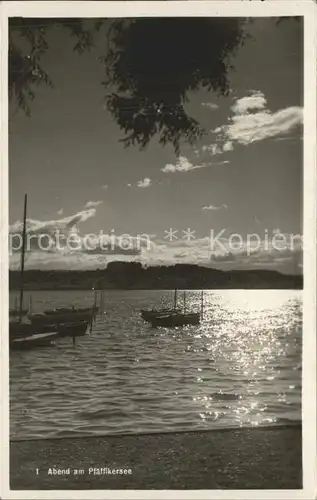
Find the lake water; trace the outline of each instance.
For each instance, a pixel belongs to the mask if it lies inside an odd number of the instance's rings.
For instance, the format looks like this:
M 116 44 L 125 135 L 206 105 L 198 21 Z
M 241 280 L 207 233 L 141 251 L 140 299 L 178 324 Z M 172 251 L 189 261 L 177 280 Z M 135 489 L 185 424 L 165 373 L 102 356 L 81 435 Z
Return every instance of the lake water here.
M 12 439 L 26 439 L 81 435 L 92 435 L 269 425 L 279 425 L 301 420 L 302 291 L 214 290 L 205 292 L 204 318 L 201 325 L 173 329 L 153 328 L 139 317 L 140 308 L 172 304 L 173 291 L 105 291 L 105 313 L 99 316 L 91 334 L 77 339 L 74 347 L 71 339 L 59 339 L 55 346 L 10 354 L 10 431 Z M 57 292 L 32 292 L 33 309 L 39 311 L 49 307 L 75 304 L 79 306 L 89 306 L 93 301 L 92 291 Z M 190 291 L 187 295 L 187 309 L 200 310 L 200 292 Z M 11 294 L 12 305 L 16 295 Z

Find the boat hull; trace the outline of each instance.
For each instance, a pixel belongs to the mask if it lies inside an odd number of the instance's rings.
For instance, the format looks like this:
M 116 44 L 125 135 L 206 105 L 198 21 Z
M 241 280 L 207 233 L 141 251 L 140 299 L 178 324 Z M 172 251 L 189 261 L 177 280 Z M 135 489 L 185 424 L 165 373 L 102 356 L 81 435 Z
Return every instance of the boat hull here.
M 171 328 L 180 326 L 193 325 L 198 325 L 200 322 L 200 313 L 190 313 L 188 314 L 182 314 L 162 315 L 155 317 L 151 321 L 153 327 L 171 327 Z
M 9 325 L 9 335 L 10 339 L 21 338 L 35 334 L 49 333 L 53 330 L 51 326 L 43 325 L 35 327 L 30 323 L 24 323 L 10 322 Z
M 179 310 L 169 309 L 163 309 L 159 310 L 141 310 L 141 315 L 144 320 L 148 322 L 150 322 L 154 319 L 163 314 L 170 314 L 176 311 L 177 312 L 179 312 Z
M 96 305 L 92 307 L 86 308 L 63 308 L 63 307 L 52 309 L 44 310 L 44 313 L 48 315 L 73 314 L 81 314 L 81 313 L 85 314 L 90 314 L 92 315 L 97 313 L 99 309 Z
M 58 334 L 59 337 L 74 337 L 83 336 L 87 334 L 89 323 L 88 321 L 79 321 L 81 322 L 76 322 L 61 324 L 57 326 Z
M 10 349 L 17 350 L 23 350 L 32 349 L 36 347 L 46 347 L 54 345 L 54 342 L 58 335 L 58 332 L 47 332 L 45 333 L 35 333 L 30 335 L 26 335 L 10 339 Z
M 67 323 L 48 325 L 34 325 L 30 323 L 9 323 L 9 337 L 11 343 L 18 339 L 18 343 L 22 340 L 28 339 L 26 340 L 31 347 L 33 340 L 35 343 L 36 337 L 41 345 L 42 334 L 49 334 L 54 332 L 54 337 L 74 337 L 83 336 L 87 333 L 90 323 L 87 321 L 75 321 Z M 32 336 L 32 341 L 30 339 Z
M 15 309 L 10 309 L 9 312 L 9 317 L 18 318 L 20 315 L 20 311 Z M 26 316 L 28 312 L 26 309 L 23 309 L 21 312 L 21 316 Z
M 80 321 L 88 321 L 86 322 L 92 321 L 93 315 L 91 311 L 85 312 L 69 312 L 65 313 L 43 314 L 33 314 L 28 317 L 31 323 L 36 326 L 39 325 L 47 325 L 67 323 L 74 323 Z

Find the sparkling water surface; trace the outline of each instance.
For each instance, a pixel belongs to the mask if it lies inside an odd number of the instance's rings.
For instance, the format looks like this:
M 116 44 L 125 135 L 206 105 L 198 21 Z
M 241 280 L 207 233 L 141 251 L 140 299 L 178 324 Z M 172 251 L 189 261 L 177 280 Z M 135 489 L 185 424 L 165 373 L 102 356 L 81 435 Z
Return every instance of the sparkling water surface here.
M 181 327 L 176 329 L 154 328 L 140 318 L 140 309 L 172 305 L 173 291 L 109 291 L 104 292 L 105 312 L 98 316 L 91 334 L 77 339 L 74 346 L 70 338 L 59 339 L 54 347 L 40 348 L 25 352 L 14 351 L 10 355 L 10 433 L 12 439 L 54 438 L 64 436 L 151 432 L 270 425 L 279 425 L 301 420 L 302 291 L 288 290 L 212 290 L 204 292 L 204 316 L 200 326 Z M 32 293 L 33 310 L 39 311 L 51 307 L 72 305 L 88 307 L 93 301 L 93 291 L 42 291 Z M 187 291 L 187 310 L 200 310 L 200 291 Z M 10 299 L 12 308 L 16 294 L 11 293 Z

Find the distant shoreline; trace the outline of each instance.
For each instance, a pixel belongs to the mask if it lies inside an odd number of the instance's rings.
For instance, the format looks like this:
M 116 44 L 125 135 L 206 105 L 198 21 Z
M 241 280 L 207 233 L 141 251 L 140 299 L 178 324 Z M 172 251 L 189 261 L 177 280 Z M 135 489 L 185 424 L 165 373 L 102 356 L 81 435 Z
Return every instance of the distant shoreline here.
M 176 289 L 190 290 L 215 289 L 291 289 L 295 290 L 303 289 L 303 275 L 286 275 L 273 270 L 254 269 L 250 270 L 236 270 L 226 271 L 189 264 L 177 264 L 173 266 L 156 266 L 144 268 L 140 263 L 112 262 L 104 269 L 88 270 L 25 270 L 24 275 L 24 290 L 36 291 L 55 290 L 61 291 L 66 290 L 84 290 L 91 289 L 116 290 L 159 290 Z M 9 270 L 9 289 L 13 291 L 20 289 L 20 271 Z

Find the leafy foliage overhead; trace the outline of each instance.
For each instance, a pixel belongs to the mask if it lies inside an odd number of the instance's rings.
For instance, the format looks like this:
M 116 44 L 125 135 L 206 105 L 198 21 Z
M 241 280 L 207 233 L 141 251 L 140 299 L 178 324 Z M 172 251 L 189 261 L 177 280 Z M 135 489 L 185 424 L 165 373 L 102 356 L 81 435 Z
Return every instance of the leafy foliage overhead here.
M 85 28 L 85 20 L 73 18 L 70 20 L 66 20 L 54 18 L 10 18 L 9 27 L 9 99 L 15 98 L 19 107 L 29 116 L 30 114 L 30 102 L 35 98 L 34 87 L 44 83 L 52 88 L 53 83 L 49 76 L 45 71 L 41 65 L 41 59 L 49 48 L 47 41 L 47 33 L 48 29 L 54 26 L 64 26 L 75 39 L 74 51 L 80 53 L 90 49 L 93 45 L 93 30 Z M 99 23 L 95 23 L 94 28 L 99 28 Z
M 153 136 L 159 132 L 161 144 L 172 143 L 177 151 L 182 138 L 192 143 L 202 132 L 198 123 L 184 111 L 184 106 L 189 91 L 194 91 L 202 87 L 225 95 L 229 92 L 228 71 L 230 67 L 226 58 L 238 47 L 242 44 L 245 37 L 242 21 L 234 18 L 171 18 L 166 19 L 154 18 L 128 21 L 115 21 L 108 32 L 109 44 L 107 55 L 102 59 L 108 79 L 103 83 L 106 89 L 113 85 L 116 91 L 107 96 L 108 107 L 118 124 L 126 132 L 125 145 L 137 144 L 144 148 Z
M 228 72 L 230 68 L 228 57 L 244 42 L 246 35 L 244 27 L 245 19 L 235 18 L 144 18 L 125 20 L 97 20 L 88 28 L 85 19 L 49 19 L 11 18 L 10 23 L 9 56 L 9 98 L 15 97 L 20 108 L 30 115 L 30 102 L 34 97 L 34 87 L 43 83 L 52 87 L 52 81 L 41 65 L 41 58 L 48 49 L 47 30 L 52 26 L 63 25 L 75 39 L 74 50 L 80 53 L 93 47 L 94 33 L 106 22 L 108 29 L 104 42 L 104 56 L 100 58 L 105 69 L 106 79 L 102 83 L 105 89 L 107 106 L 116 121 L 125 134 L 124 142 L 127 146 L 133 144 L 144 148 L 154 135 L 158 134 L 160 142 L 164 144 L 171 143 L 178 152 L 181 140 L 192 142 L 203 133 L 197 121 L 188 115 L 184 108 L 189 92 L 204 88 L 225 95 L 229 92 Z

